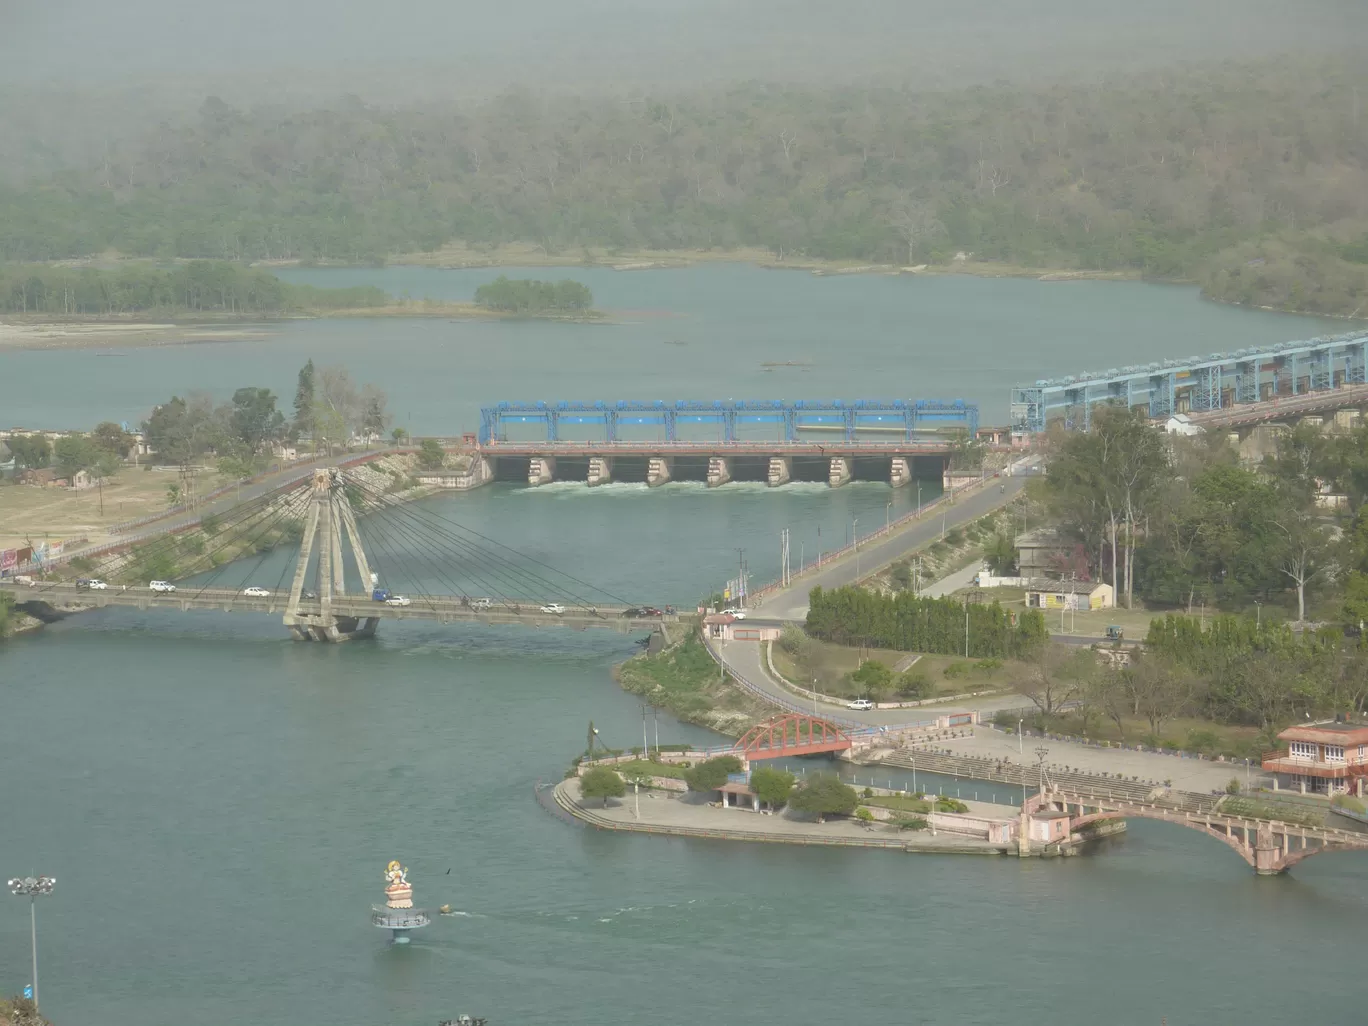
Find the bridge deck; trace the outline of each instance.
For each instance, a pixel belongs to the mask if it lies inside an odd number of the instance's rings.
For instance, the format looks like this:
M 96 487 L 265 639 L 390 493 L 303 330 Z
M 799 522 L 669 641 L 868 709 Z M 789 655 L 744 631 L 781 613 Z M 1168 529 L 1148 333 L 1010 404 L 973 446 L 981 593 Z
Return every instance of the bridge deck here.
M 332 611 L 336 616 L 398 620 L 411 619 L 449 623 L 460 622 L 613 629 L 622 632 L 649 630 L 663 623 L 679 623 L 678 614 L 655 617 L 622 617 L 625 606 L 587 608 L 567 607 L 565 614 L 542 613 L 538 604 L 498 603 L 488 610 L 473 610 L 459 598 L 411 596 L 410 606 L 391 606 L 360 595 L 347 595 L 333 598 Z M 43 602 L 58 610 L 74 611 L 112 606 L 180 611 L 213 610 L 284 614 L 289 595 L 283 591 L 261 598 L 248 597 L 233 589 L 195 589 L 184 585 L 176 593 L 154 593 L 143 587 L 102 590 L 78 589 L 72 584 L 40 584 L 34 587 L 0 582 L 0 589 L 14 596 L 17 603 Z M 321 603 L 317 600 L 300 601 L 300 614 L 321 615 Z

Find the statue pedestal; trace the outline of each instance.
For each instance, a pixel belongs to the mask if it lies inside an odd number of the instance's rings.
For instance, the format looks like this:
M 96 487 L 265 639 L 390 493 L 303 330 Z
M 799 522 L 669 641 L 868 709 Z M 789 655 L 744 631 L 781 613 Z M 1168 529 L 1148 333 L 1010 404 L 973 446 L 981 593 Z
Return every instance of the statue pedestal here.
M 429 925 L 431 921 L 429 909 L 407 908 L 400 909 L 392 908 L 387 905 L 373 905 L 372 910 L 372 924 L 377 927 L 390 930 L 392 934 L 392 942 L 396 944 L 406 944 L 410 942 L 409 932 Z

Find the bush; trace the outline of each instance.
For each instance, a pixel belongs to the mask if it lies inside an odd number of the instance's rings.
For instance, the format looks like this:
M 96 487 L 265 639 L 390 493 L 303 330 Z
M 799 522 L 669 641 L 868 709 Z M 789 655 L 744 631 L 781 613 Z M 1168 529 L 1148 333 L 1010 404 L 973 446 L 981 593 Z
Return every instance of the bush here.
M 897 693 L 904 698 L 921 699 L 929 697 L 934 693 L 935 689 L 933 684 L 926 672 L 914 666 L 899 676 L 897 686 Z
M 434 470 L 441 469 L 445 463 L 445 451 L 436 439 L 426 438 L 421 441 L 417 458 L 418 466 L 425 470 Z
M 1235 795 L 1240 793 L 1241 789 L 1240 780 L 1236 777 L 1232 777 L 1228 782 L 1225 788 L 1225 793 L 1229 795 Z
M 957 813 L 967 813 L 969 810 L 967 805 L 961 801 L 946 797 L 939 797 L 936 802 L 936 811 L 940 812 Z
M 966 662 L 961 661 L 951 663 L 944 668 L 943 672 L 945 677 L 952 679 L 956 679 L 965 677 L 971 672 L 972 666 Z
M 626 792 L 625 783 L 619 774 L 606 766 L 596 766 L 583 774 L 580 778 L 581 795 L 586 798 L 601 797 L 605 808 L 609 797 L 622 797 Z
M 889 824 L 898 830 L 909 830 L 918 831 L 927 829 L 929 825 L 929 821 L 925 818 L 920 816 L 901 816 L 893 818 Z
M 892 684 L 892 673 L 888 666 L 876 660 L 866 660 L 860 664 L 859 668 L 850 675 L 851 682 L 871 692 L 884 691 Z
M 866 799 L 874 797 L 874 792 L 872 788 L 867 786 L 861 791 L 861 797 Z
M 1356 797 L 1342 794 L 1336 796 L 1332 801 L 1332 807 L 1341 808 L 1362 815 L 1368 813 L 1368 809 L 1363 801 Z
M 836 814 L 847 815 L 853 811 L 858 803 L 856 791 L 832 774 L 819 774 L 810 778 L 794 794 L 790 802 L 792 807 L 800 811 L 816 814 L 820 823 L 826 815 Z
M 876 819 L 870 809 L 863 807 L 858 807 L 855 812 L 855 817 L 862 825 L 871 826 Z

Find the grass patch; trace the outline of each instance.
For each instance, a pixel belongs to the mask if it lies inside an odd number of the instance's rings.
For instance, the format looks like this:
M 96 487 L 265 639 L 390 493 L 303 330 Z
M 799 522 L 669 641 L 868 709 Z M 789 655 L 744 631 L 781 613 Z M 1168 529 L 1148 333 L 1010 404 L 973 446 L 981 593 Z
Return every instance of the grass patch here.
M 1325 813 L 1316 809 L 1298 807 L 1291 804 L 1252 798 L 1231 796 L 1223 800 L 1219 808 L 1220 813 L 1231 816 L 1268 820 L 1276 820 L 1292 824 L 1319 827 L 1324 825 Z
M 891 669 L 910 653 L 839 645 L 810 639 L 811 665 L 800 666 L 793 655 L 778 644 L 772 646 L 774 664 L 779 673 L 794 684 L 808 687 L 815 675 L 819 692 L 838 698 L 864 697 L 867 689 L 847 679 L 863 660 L 882 663 Z M 1020 664 L 993 658 L 975 659 L 942 655 L 921 655 L 912 668 L 926 676 L 934 687 L 932 697 L 1007 686 L 1020 672 Z M 884 700 L 897 700 L 898 696 L 891 694 Z

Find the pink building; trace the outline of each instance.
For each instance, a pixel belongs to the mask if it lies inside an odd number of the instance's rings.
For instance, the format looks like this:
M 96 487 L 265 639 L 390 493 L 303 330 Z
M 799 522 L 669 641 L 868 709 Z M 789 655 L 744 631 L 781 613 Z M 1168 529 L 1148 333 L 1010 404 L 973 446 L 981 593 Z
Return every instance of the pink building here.
M 1362 796 L 1365 790 L 1365 779 L 1368 775 L 1368 723 L 1341 718 L 1331 721 L 1294 726 L 1279 733 L 1278 738 L 1288 744 L 1287 749 L 1268 753 L 1263 757 L 1262 767 L 1274 775 L 1275 788 L 1286 788 L 1307 793 L 1352 793 Z

